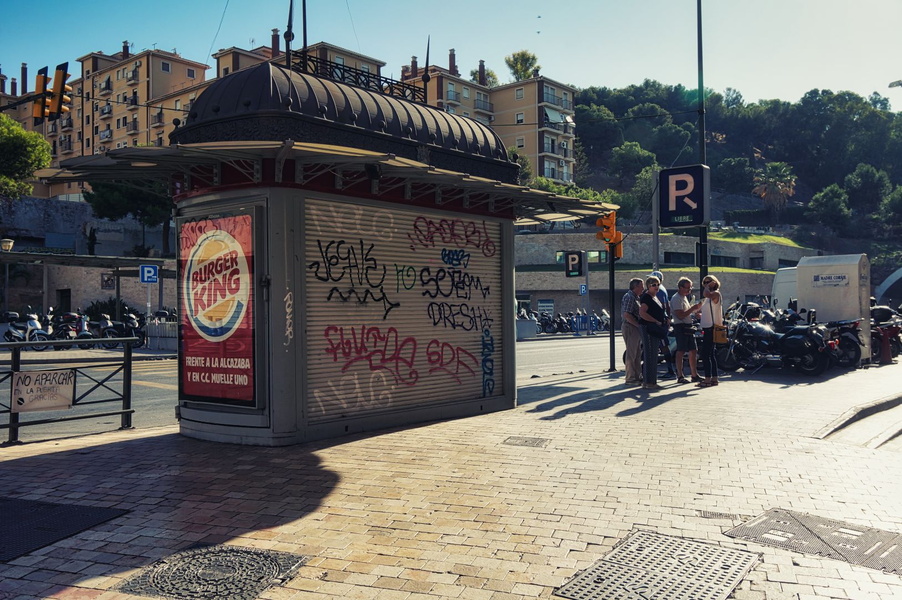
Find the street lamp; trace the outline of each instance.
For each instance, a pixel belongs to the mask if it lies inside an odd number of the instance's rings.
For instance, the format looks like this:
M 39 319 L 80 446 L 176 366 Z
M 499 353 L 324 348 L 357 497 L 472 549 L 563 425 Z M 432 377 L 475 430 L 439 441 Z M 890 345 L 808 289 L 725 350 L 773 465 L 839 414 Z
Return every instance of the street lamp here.
M 8 312 L 9 282 L 9 263 L 4 261 L 4 312 Z M 11 252 L 14 245 L 14 240 L 9 238 L 0 239 L 0 251 L 5 252 L 3 253 Z

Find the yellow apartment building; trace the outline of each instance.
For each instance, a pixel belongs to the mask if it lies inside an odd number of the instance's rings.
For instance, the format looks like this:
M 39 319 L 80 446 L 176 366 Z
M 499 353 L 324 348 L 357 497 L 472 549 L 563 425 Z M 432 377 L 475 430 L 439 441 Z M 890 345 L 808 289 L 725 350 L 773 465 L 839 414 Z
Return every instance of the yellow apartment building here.
M 541 176 L 563 183 L 572 183 L 575 164 L 573 145 L 575 137 L 574 108 L 573 101 L 576 89 L 543 76 L 537 71 L 528 79 L 491 87 L 487 85 L 484 62 L 480 60 L 475 81 L 460 75 L 456 60 L 455 49 L 450 49 L 447 67 L 428 65 L 421 69 L 415 56 L 411 58 L 411 64 L 402 66 L 402 81 L 422 86 L 423 74 L 428 72 L 430 80 L 426 84 L 426 102 L 450 113 L 472 118 L 493 128 L 507 147 L 528 158 L 535 176 Z

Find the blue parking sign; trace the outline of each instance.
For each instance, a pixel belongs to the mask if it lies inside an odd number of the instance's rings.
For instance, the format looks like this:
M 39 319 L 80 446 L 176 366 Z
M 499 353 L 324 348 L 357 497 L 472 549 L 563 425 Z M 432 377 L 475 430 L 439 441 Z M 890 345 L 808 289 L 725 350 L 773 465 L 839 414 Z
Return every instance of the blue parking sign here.
M 140 282 L 148 284 L 158 283 L 158 265 L 140 265 L 139 270 Z

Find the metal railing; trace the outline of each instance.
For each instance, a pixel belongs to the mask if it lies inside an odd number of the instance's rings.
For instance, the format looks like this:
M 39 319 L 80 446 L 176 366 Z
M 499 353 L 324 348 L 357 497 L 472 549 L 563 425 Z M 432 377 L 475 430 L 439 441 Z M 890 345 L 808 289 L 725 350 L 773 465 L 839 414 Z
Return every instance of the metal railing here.
M 1 445 L 19 444 L 19 430 L 23 427 L 84 419 L 120 416 L 120 429 L 132 429 L 132 404 L 132 343 L 137 342 L 139 338 L 117 338 L 116 342 L 121 342 L 124 350 L 121 360 L 105 363 L 85 364 L 84 360 L 74 359 L 58 361 L 54 370 L 71 369 L 75 376 L 75 393 L 71 408 L 75 410 L 80 406 L 108 403 L 121 403 L 121 409 L 105 412 L 87 412 L 70 416 L 21 421 L 19 412 L 13 411 L 13 381 L 16 375 L 23 373 L 41 373 L 49 370 L 37 368 L 32 364 L 23 371 L 21 351 L 38 346 L 71 347 L 85 344 L 85 340 L 64 340 L 0 343 L 0 351 L 10 350 L 9 370 L 0 370 L 0 389 L 5 385 L 10 392 L 0 394 L 0 416 L 8 415 L 8 423 L 0 423 L 0 429 L 9 429 L 7 442 Z M 115 389 L 113 379 L 121 373 L 121 389 Z M 89 373 L 99 369 L 109 369 L 103 376 Z M 97 398 L 102 393 L 110 393 L 113 397 Z
M 305 53 L 301 51 L 291 51 L 291 70 L 337 81 L 365 89 L 422 103 L 426 102 L 425 92 L 422 87 L 380 76 L 368 71 L 353 68 L 345 65 L 322 59 L 314 55 Z

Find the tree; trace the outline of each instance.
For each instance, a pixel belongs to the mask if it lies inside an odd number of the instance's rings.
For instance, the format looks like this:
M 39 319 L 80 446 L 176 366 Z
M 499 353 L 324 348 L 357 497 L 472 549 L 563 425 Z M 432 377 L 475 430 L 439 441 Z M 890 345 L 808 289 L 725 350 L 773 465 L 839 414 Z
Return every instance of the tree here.
M 713 187 L 728 193 L 741 194 L 747 193 L 754 185 L 755 170 L 751 168 L 748 158 L 726 158 L 711 172 Z
M 162 182 L 155 183 L 148 189 L 140 189 L 118 182 L 88 181 L 92 191 L 84 193 L 85 200 L 92 206 L 94 214 L 99 218 L 118 220 L 130 215 L 146 227 L 162 226 L 163 247 L 161 251 L 165 255 L 170 254 L 169 241 L 171 210 L 173 203 Z
M 902 226 L 902 186 L 897 186 L 892 192 L 885 197 L 882 203 L 880 213 L 882 220 L 893 230 L 898 231 Z
M 542 67 L 537 64 L 537 56 L 526 50 L 522 50 L 504 58 L 505 63 L 509 69 L 515 81 L 522 81 L 532 77 L 533 71 L 538 70 Z
M 39 133 L 25 131 L 21 125 L 7 115 L 0 113 L 0 196 L 15 199 L 32 192 L 33 186 L 27 180 L 32 179 L 35 171 L 48 167 L 51 162 L 51 146 Z
M 831 228 L 840 233 L 844 233 L 849 230 L 849 221 L 851 217 L 851 211 L 848 204 L 848 197 L 844 190 L 836 183 L 831 185 L 814 195 L 809 204 L 806 211 L 806 216 L 815 222 Z
M 879 171 L 870 164 L 858 164 L 855 170 L 844 178 L 844 187 L 849 199 L 849 206 L 856 215 L 872 214 L 877 212 L 885 197 L 891 192 L 892 188 L 888 175 L 883 171 Z
M 516 162 L 520 167 L 518 175 L 518 183 L 521 185 L 529 185 L 534 176 L 528 157 L 524 155 L 517 153 L 514 148 L 508 148 L 508 157 L 511 162 Z
M 610 172 L 621 179 L 621 185 L 624 177 L 632 177 L 641 172 L 644 168 L 656 164 L 655 155 L 644 149 L 636 142 L 627 142 L 613 149 L 609 165 Z
M 623 140 L 619 125 L 613 113 L 606 107 L 593 104 L 589 105 L 579 104 L 575 108 L 575 120 L 578 125 L 576 129 L 577 135 L 582 144 L 583 149 L 589 158 L 599 160 L 604 156 L 619 142 Z
M 762 198 L 766 207 L 770 210 L 775 220 L 787 203 L 787 199 L 795 193 L 796 176 L 792 173 L 792 169 L 788 164 L 781 162 L 773 162 L 767 164 L 764 169 L 759 171 L 754 180 L 755 187 L 752 189 L 752 193 Z
M 500 82 L 496 73 L 490 69 L 485 69 L 486 87 L 491 88 L 499 86 Z M 477 68 L 470 71 L 470 81 L 479 84 L 479 72 Z

